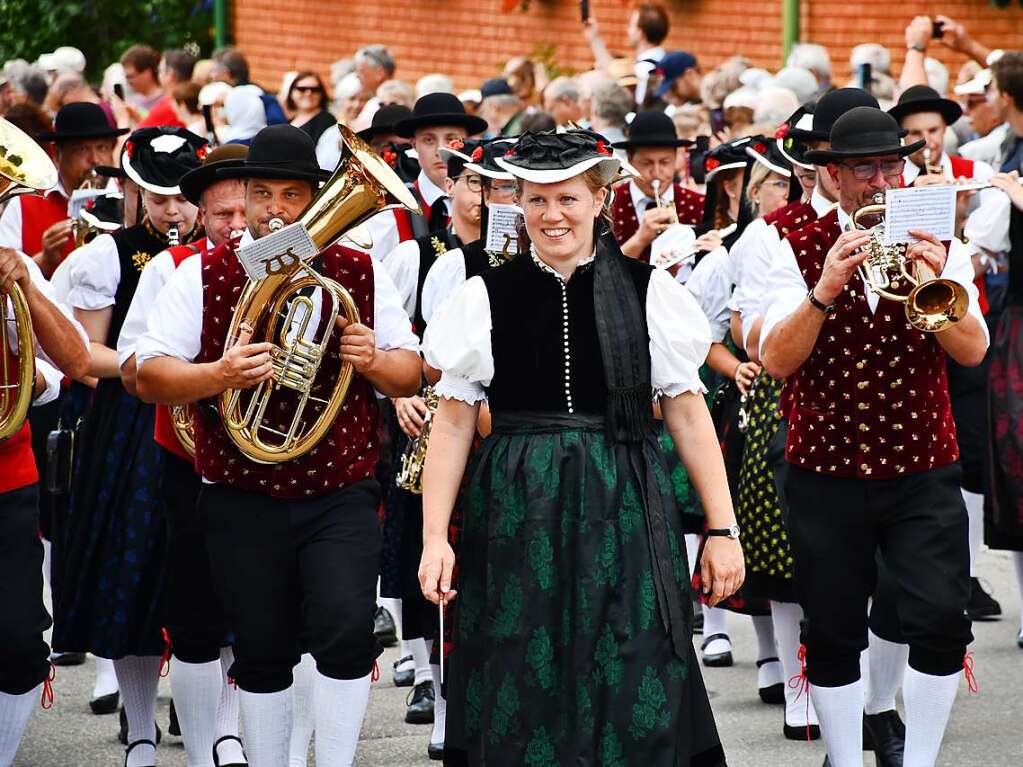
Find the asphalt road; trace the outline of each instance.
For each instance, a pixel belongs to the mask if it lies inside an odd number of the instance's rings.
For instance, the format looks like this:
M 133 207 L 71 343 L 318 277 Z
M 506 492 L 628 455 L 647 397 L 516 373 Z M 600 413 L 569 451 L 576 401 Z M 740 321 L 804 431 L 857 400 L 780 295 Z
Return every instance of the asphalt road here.
M 962 684 L 939 761 L 940 767 L 1006 766 L 1023 764 L 1023 703 L 1023 650 L 1016 648 L 1015 639 L 1021 620 L 1012 562 L 1006 553 L 986 551 L 981 556 L 981 575 L 1001 602 L 1004 614 L 1002 621 L 975 625 L 974 651 L 979 693 L 973 696 Z M 736 666 L 704 671 L 730 767 L 820 767 L 824 757 L 823 744 L 786 742 L 781 735 L 782 709 L 762 704 L 756 696 L 755 641 L 750 620 L 732 615 L 729 627 L 733 637 Z M 85 666 L 59 669 L 55 686 L 56 700 L 53 710 L 35 712 L 14 765 L 18 767 L 114 767 L 123 763 L 123 749 L 116 740 L 117 716 L 98 717 L 91 714 L 87 704 L 93 681 L 91 660 Z M 383 677 L 374 687 L 355 765 L 366 767 L 425 767 L 431 763 L 425 755 L 431 727 L 404 724 L 403 719 L 406 690 L 392 687 L 389 670 L 398 653 L 392 648 L 382 659 Z M 165 736 L 157 754 L 160 767 L 186 767 L 181 739 Z M 161 682 L 158 720 L 166 731 L 169 684 Z M 874 765 L 873 758 L 865 754 L 864 765 Z

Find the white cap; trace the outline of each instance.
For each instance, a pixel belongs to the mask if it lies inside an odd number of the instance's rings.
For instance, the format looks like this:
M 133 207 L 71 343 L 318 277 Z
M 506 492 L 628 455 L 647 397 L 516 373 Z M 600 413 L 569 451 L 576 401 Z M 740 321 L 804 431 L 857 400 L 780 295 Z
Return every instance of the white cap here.
M 55 61 L 57 69 L 63 72 L 73 72 L 81 74 L 85 71 L 86 65 L 86 57 L 80 49 L 72 46 L 62 46 L 53 51 L 52 56 Z
M 799 105 L 810 101 L 818 90 L 818 83 L 813 73 L 804 68 L 787 66 L 779 70 L 770 81 L 761 83 L 762 89 L 772 85 L 786 88 L 795 94 Z
M 465 90 L 458 94 L 458 99 L 463 102 L 480 103 L 482 100 L 482 95 L 480 89 L 471 89 L 469 90 Z
M 37 66 L 45 71 L 54 71 L 58 69 L 57 60 L 53 53 L 41 53 L 36 62 Z
M 744 70 L 739 74 L 738 79 L 742 85 L 758 90 L 771 76 L 767 70 L 756 67 L 751 67 Z
M 744 107 L 755 110 L 759 102 L 758 93 L 752 87 L 744 86 L 733 91 L 726 96 L 722 105 L 724 109 L 736 107 Z
M 198 104 L 201 106 L 211 105 L 225 101 L 232 88 L 229 84 L 222 81 L 214 81 L 202 87 L 198 95 Z
M 982 69 L 976 73 L 972 79 L 960 85 L 955 86 L 954 91 L 956 95 L 981 95 L 985 94 L 993 79 L 992 73 L 990 69 Z

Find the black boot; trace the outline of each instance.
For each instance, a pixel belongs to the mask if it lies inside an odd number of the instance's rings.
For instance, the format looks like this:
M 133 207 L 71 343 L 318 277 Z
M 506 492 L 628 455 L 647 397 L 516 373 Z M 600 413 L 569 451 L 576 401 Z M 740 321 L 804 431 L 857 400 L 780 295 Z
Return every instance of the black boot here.
M 985 591 L 978 578 L 972 577 L 970 598 L 966 610 L 967 616 L 974 621 L 988 621 L 998 619 L 1002 613 L 1000 605 L 989 593 Z
M 427 681 L 416 685 L 409 694 L 407 701 L 407 709 L 405 721 L 411 724 L 432 724 L 434 720 L 434 693 L 432 681 Z
M 865 715 L 864 719 L 866 727 L 872 736 L 877 767 L 902 767 L 905 742 L 905 727 L 896 710 L 891 710 L 872 715 Z
M 378 606 L 376 611 L 374 623 L 374 633 L 378 641 L 385 647 L 390 647 L 397 644 L 397 636 L 396 625 L 392 616 L 388 610 L 382 606 Z
M 439 761 L 444 759 L 444 742 L 438 743 L 428 743 L 428 758 L 431 760 L 435 760 Z
M 173 699 L 171 699 L 169 707 L 169 716 L 168 733 L 173 736 L 180 737 L 181 735 L 180 725 L 179 724 Z

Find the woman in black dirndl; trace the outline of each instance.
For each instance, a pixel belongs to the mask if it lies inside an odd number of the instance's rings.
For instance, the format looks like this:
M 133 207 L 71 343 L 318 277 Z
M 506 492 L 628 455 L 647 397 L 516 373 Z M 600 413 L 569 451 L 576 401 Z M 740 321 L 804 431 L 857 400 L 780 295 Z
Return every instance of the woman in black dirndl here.
M 652 419 L 651 394 L 656 396 L 714 530 L 703 560 L 704 581 L 719 600 L 741 586 L 743 567 L 723 466 L 697 373 L 709 346 L 708 324 L 689 293 L 667 274 L 623 256 L 600 218 L 619 163 L 599 135 L 585 132 L 526 134 L 499 164 L 518 178 L 529 248 L 508 263 L 472 279 L 434 316 L 425 338 L 426 361 L 442 373 L 424 483 L 424 552 L 419 574 L 424 594 L 435 603 L 456 598 L 450 587 L 455 556 L 447 540 L 447 527 L 475 430 L 477 403 L 488 399 L 494 428 L 474 457 L 465 490 L 455 637 L 449 678 L 445 762 L 497 766 L 584 764 L 703 767 L 725 762 L 692 643 L 692 619 L 684 535 Z
M 116 347 L 117 338 L 145 263 L 169 245 L 168 230 L 174 226 L 182 243 L 198 238 L 197 208 L 182 197 L 177 184 L 183 174 L 200 164 L 198 152 L 205 151 L 205 141 L 182 128 L 148 128 L 131 134 L 120 157 L 123 169 L 138 186 L 147 211 L 142 223 L 99 237 L 71 255 L 69 301 L 92 340 L 93 375 L 100 379 L 78 437 L 78 461 L 63 542 L 63 585 L 54 607 L 54 642 L 62 648 L 113 659 L 128 724 L 128 767 L 154 763 L 156 690 L 165 646 L 162 630 L 162 588 L 166 549 L 166 523 L 160 501 L 161 453 L 153 438 L 155 410 L 123 389 Z

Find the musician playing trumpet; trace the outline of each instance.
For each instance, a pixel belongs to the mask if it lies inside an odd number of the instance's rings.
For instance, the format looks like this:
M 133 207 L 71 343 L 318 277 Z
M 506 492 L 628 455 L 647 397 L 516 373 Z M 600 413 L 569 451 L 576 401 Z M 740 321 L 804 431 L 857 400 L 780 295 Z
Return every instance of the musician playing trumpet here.
M 416 394 L 422 374 L 417 341 L 391 279 L 368 255 L 332 244 L 316 257 L 316 271 L 342 285 L 358 309 L 358 323 L 339 315 L 312 387 L 313 397 L 329 396 L 345 362 L 355 370 L 346 397 L 324 438 L 303 456 L 277 463 L 258 463 L 248 458 L 230 437 L 221 415 L 205 412 L 193 417 L 197 470 L 205 480 L 199 499 L 214 578 L 235 637 L 235 658 L 230 673 L 238 684 L 248 760 L 251 767 L 277 767 L 288 762 L 292 703 L 292 670 L 305 649 L 316 659 L 315 721 L 317 764 L 348 765 L 353 758 L 369 693 L 370 675 L 381 650 L 373 634 L 380 538 L 377 516 L 381 490 L 374 477 L 378 456 L 376 391 L 392 398 Z M 256 134 L 244 164 L 218 172 L 218 178 L 243 178 L 248 233 L 181 265 L 167 283 L 136 346 L 139 395 L 170 405 L 216 397 L 228 389 L 249 389 L 272 378 L 271 345 L 243 328 L 232 346 L 225 337 L 247 276 L 234 254 L 240 246 L 270 234 L 275 218 L 287 225 L 297 220 L 326 176 L 318 167 L 311 137 L 291 125 L 275 125 Z M 268 416 L 268 426 L 279 430 L 295 411 L 286 389 Z M 324 290 L 314 289 L 311 330 L 323 320 Z M 281 346 L 279 317 L 270 319 L 274 345 Z
M 968 309 L 942 332 L 926 333 L 909 324 L 902 307 L 867 288 L 856 272 L 867 258 L 868 232 L 852 229 L 852 213 L 898 182 L 907 156 L 923 148 L 923 141 L 904 146 L 896 119 L 870 106 L 847 111 L 832 127 L 829 148 L 805 154 L 838 185 L 840 207 L 786 238 L 770 276 L 760 354 L 772 376 L 787 378 L 790 424 L 785 455 L 791 466 L 785 489 L 789 506 L 788 530 L 795 558 L 796 590 L 806 615 L 806 675 L 833 767 L 861 766 L 863 688 L 858 659 L 867 645 L 867 604 L 876 580 L 875 555 L 880 554 L 898 589 L 899 623 L 910 649 L 903 690 L 907 714 L 905 764 L 932 765 L 936 759 L 972 634 L 965 610 L 969 593 L 967 519 L 959 485 L 958 449 L 945 372 L 946 354 L 965 366 L 980 364 L 988 344 L 987 330 L 981 318 L 971 263 L 961 243 L 944 244 L 927 232 L 912 231 L 906 259 L 925 262 L 933 272 L 958 284 L 968 297 Z

